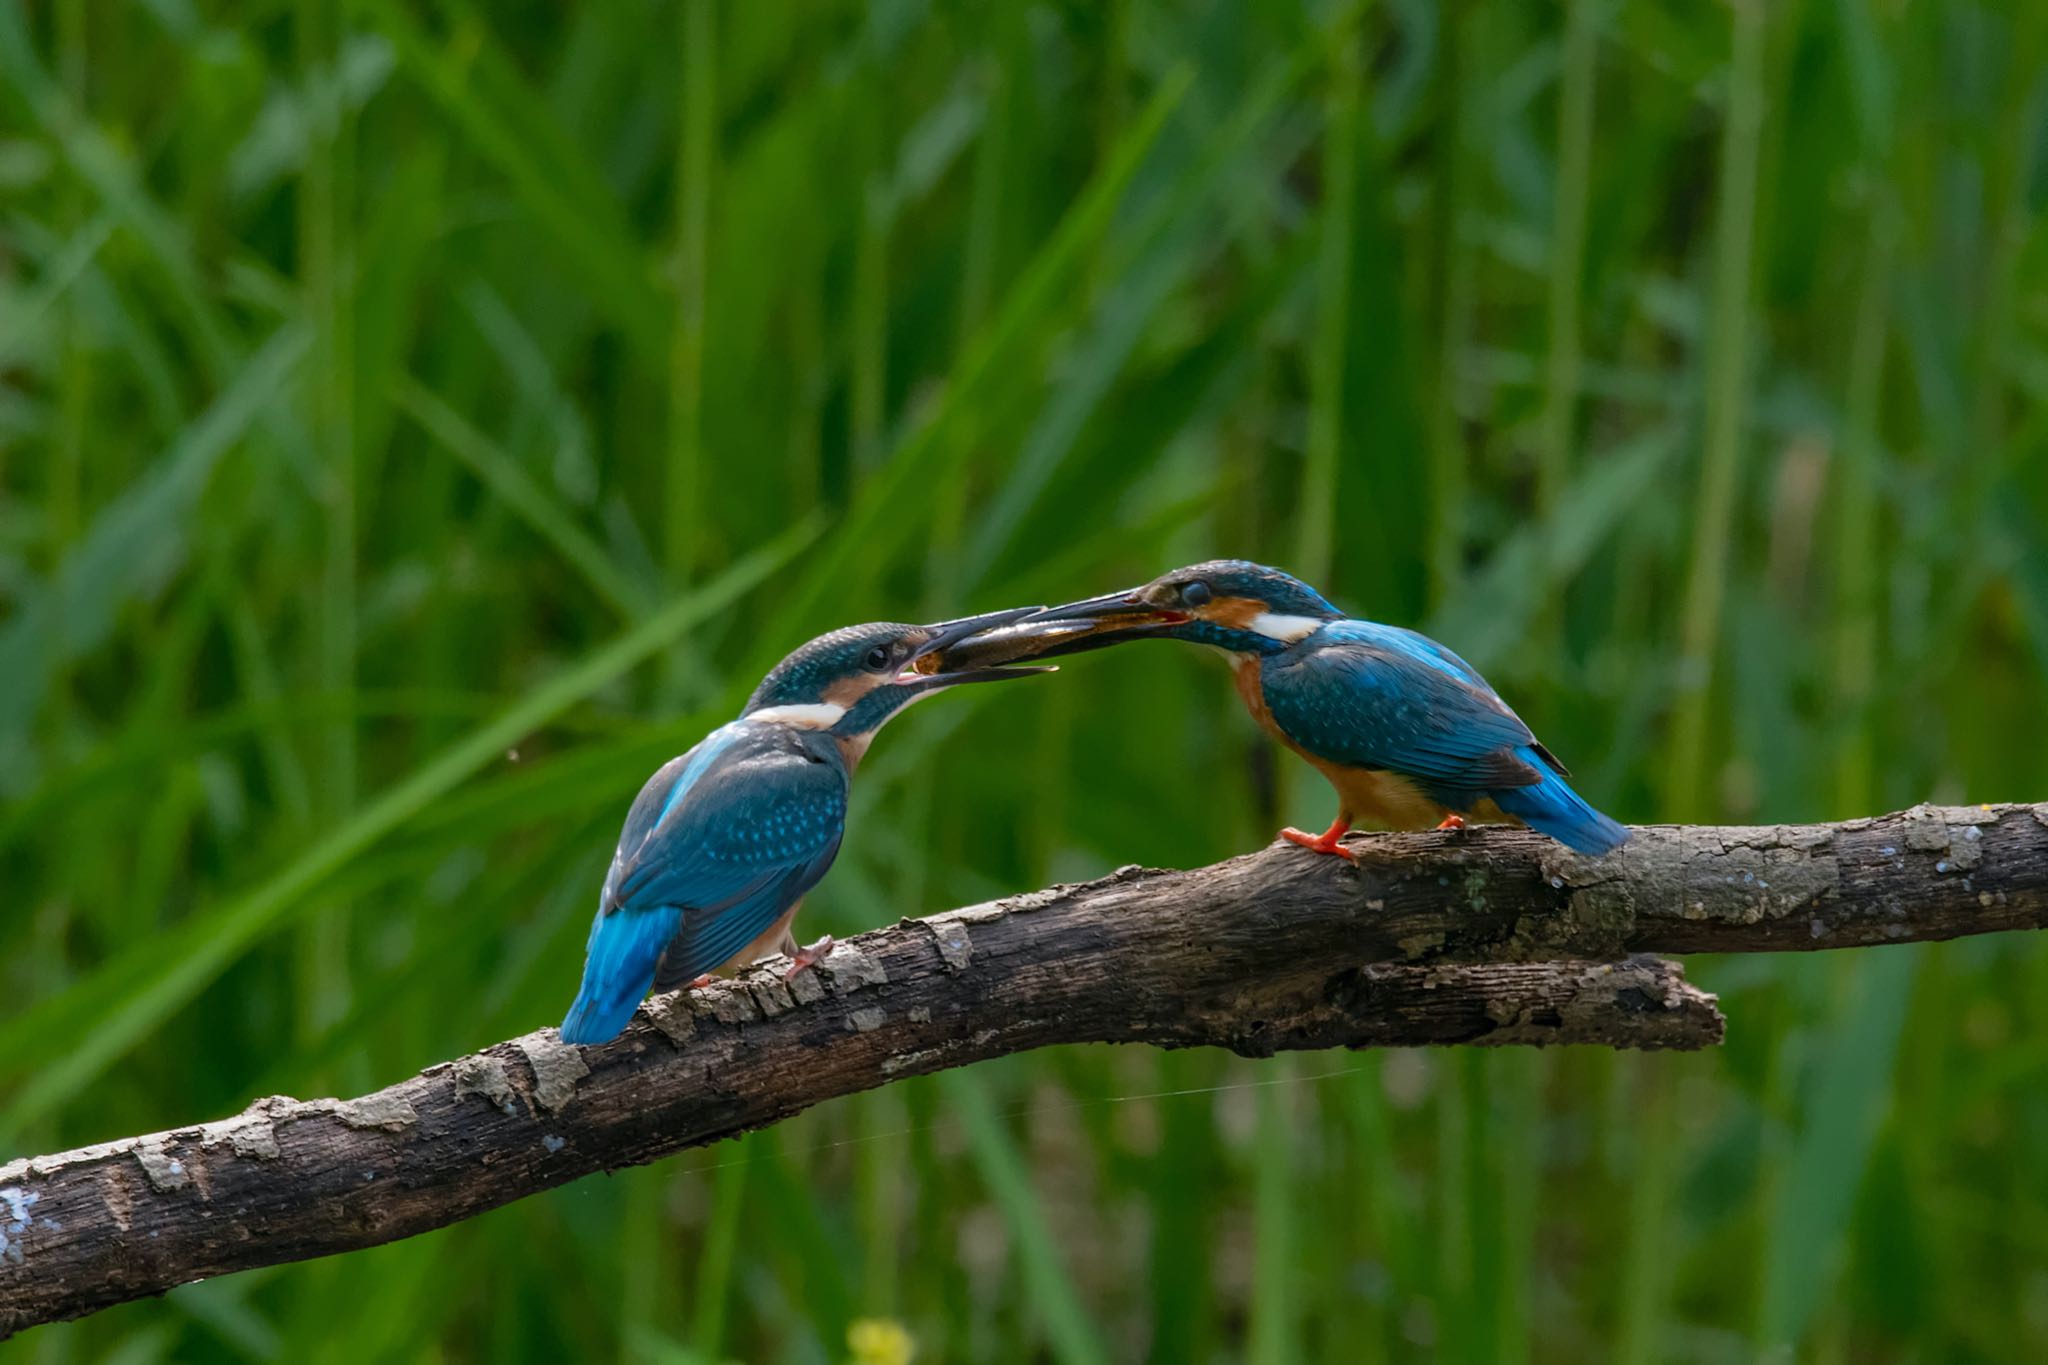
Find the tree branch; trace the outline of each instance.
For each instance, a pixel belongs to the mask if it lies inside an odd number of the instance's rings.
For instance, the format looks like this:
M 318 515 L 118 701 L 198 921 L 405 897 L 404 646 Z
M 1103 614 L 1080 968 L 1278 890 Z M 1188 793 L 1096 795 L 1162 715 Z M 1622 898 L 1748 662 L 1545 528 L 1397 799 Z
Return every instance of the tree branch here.
M 788 986 L 768 971 L 653 1001 L 615 1045 L 568 1048 L 549 1029 L 503 1043 L 354 1101 L 263 1099 L 234 1119 L 0 1165 L 0 1336 L 218 1274 L 365 1247 L 442 1226 L 595 1171 L 636 1164 L 778 1121 L 817 1103 L 910 1076 L 1050 1044 L 1088 1041 L 1224 1047 L 1252 1057 L 1293 1049 L 1463 1043 L 1695 1048 L 1718 1042 L 1723 1024 L 1711 997 L 1684 983 L 1676 965 L 1626 953 L 1767 951 L 1875 944 L 2042 926 L 2048 918 L 2048 806 L 1915 810 L 1847 824 L 1745 828 L 1644 827 L 1621 853 L 1591 861 L 1517 830 L 1355 837 L 1356 866 L 1282 845 L 1191 872 L 1137 869 L 862 934 Z

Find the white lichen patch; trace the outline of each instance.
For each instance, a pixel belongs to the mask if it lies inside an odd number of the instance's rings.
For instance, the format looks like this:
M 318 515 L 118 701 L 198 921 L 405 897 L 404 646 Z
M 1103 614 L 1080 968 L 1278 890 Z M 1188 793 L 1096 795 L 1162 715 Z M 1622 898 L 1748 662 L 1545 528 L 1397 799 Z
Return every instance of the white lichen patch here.
M 459 1059 L 454 1065 L 454 1089 L 457 1096 L 477 1095 L 483 1098 L 494 1107 L 507 1114 L 515 1113 L 515 1091 L 504 1063 L 495 1056 L 479 1054 Z
M 1968 873 L 1982 866 L 1985 825 L 1997 826 L 1996 814 L 1987 820 L 1985 809 L 1980 807 L 1942 807 L 1923 804 L 1906 813 L 1904 843 L 1907 850 L 1932 854 L 1937 857 L 1936 872 L 1942 875 Z
M 828 984 L 839 995 L 849 994 L 871 986 L 886 984 L 888 978 L 885 970 L 877 960 L 863 950 L 851 944 L 837 944 L 828 955 L 817 964 L 816 970 L 825 974 Z
M 687 992 L 672 992 L 653 997 L 643 1006 L 650 1021 L 671 1043 L 679 1048 L 695 1036 L 696 1028 L 693 1014 L 687 1003 Z
M 257 1105 L 233 1118 L 204 1126 L 200 1140 L 203 1147 L 212 1148 L 226 1142 L 237 1156 L 266 1160 L 278 1159 L 281 1154 L 274 1123 L 266 1101 L 259 1101 Z
M 969 907 L 947 913 L 972 923 L 1013 914 L 1033 913 L 1065 903 L 1077 894 L 1100 890 L 1131 879 L 1129 873 L 1142 873 L 1143 869 L 1132 865 L 1094 881 L 1077 885 L 1057 885 L 1008 897 L 984 905 Z
M 1002 921 L 1016 907 L 1013 902 L 997 901 L 962 907 L 930 916 L 925 922 L 930 925 L 935 926 L 951 923 L 974 924 L 986 924 Z
M 761 1016 L 745 987 L 723 982 L 719 987 L 695 993 L 692 1003 L 693 1008 L 707 1012 L 722 1023 L 737 1025 L 755 1021 Z
M 879 1029 L 886 1021 L 885 1011 L 878 1007 L 868 1007 L 853 1011 L 849 1016 L 848 1027 L 850 1031 L 865 1033 Z
M 387 1090 L 351 1100 L 323 1099 L 306 1102 L 304 1109 L 309 1112 L 331 1114 L 347 1127 L 360 1130 L 402 1131 L 418 1123 L 418 1115 L 408 1100 Z
M 564 1107 L 573 1097 L 577 1082 L 590 1073 L 580 1048 L 565 1044 L 546 1034 L 530 1034 L 519 1039 L 517 1044 L 524 1055 L 534 1076 L 533 1100 L 543 1109 L 553 1113 Z
M 1972 871 L 1981 866 L 1983 858 L 1982 828 L 1975 823 L 1957 828 L 1952 828 L 1952 837 L 1946 861 L 1951 871 L 1965 873 Z
M 955 973 L 963 972 L 970 964 L 973 951 L 971 936 L 965 923 L 954 921 L 944 922 L 934 921 L 927 924 L 936 949 L 948 970 Z
M 1904 813 L 1904 845 L 1910 851 L 1946 853 L 1951 843 L 1948 823 L 1941 808 L 1923 803 Z
M 124 1158 L 132 1154 L 139 1143 L 150 1139 L 125 1138 L 104 1143 L 94 1144 L 64 1152 L 27 1158 L 0 1169 L 0 1179 L 13 1180 L 25 1173 L 41 1177 L 51 1176 L 72 1167 L 96 1164 L 112 1159 Z M 153 1137 L 159 1141 L 166 1135 L 158 1134 Z
M 184 1161 L 169 1154 L 162 1137 L 158 1135 L 137 1140 L 133 1149 L 139 1163 L 153 1188 L 160 1193 L 170 1193 L 189 1187 L 193 1181 Z
M 778 972 L 753 972 L 745 984 L 763 1018 L 772 1018 L 795 1009 L 795 1001 L 785 980 Z M 798 973 L 800 977 L 808 973 Z
M 824 999 L 827 992 L 824 984 L 815 971 L 807 971 L 787 978 L 785 982 L 794 1001 L 799 1005 L 812 1004 Z
M 24 1235 L 36 1221 L 29 1211 L 40 1199 L 40 1194 L 13 1187 L 0 1187 L 0 1263 L 22 1264 L 25 1259 Z

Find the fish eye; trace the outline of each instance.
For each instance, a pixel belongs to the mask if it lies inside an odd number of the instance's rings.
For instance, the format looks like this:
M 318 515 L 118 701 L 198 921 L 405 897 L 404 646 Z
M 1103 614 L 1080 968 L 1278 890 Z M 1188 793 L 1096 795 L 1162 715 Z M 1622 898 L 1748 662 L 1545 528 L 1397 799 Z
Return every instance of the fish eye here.
M 1212 591 L 1208 584 L 1201 580 L 1194 580 L 1183 585 L 1180 591 L 1181 602 L 1190 607 L 1200 607 L 1209 603 L 1212 599 Z
M 891 663 L 891 651 L 887 645 L 877 645 L 866 654 L 865 667 L 871 671 L 879 672 L 886 671 Z

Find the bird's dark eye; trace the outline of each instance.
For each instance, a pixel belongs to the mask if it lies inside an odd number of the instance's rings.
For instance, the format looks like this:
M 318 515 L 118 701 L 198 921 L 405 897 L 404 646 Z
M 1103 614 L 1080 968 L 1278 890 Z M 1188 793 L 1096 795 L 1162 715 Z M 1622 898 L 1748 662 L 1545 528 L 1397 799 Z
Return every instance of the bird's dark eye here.
M 885 671 L 891 664 L 891 652 L 887 646 L 879 645 L 871 650 L 866 657 L 865 665 L 869 670 L 877 672 Z
M 1182 602 L 1189 607 L 1200 607 L 1212 601 L 1212 590 L 1206 582 L 1196 579 L 1183 585 L 1180 594 Z

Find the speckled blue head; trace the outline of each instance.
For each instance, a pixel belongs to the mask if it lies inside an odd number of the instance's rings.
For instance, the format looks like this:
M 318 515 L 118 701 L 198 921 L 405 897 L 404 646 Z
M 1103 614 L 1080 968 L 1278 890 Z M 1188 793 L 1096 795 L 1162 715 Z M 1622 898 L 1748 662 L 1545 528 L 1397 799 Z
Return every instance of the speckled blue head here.
M 1169 572 L 1138 588 L 1052 608 L 1027 621 L 1019 630 L 1050 642 L 1036 657 L 1076 652 L 1132 638 L 1171 638 L 1206 644 L 1239 653 L 1274 653 L 1287 648 L 1345 614 L 1307 585 L 1279 570 L 1240 559 L 1212 560 Z M 1085 633 L 1073 634 L 1077 624 Z
M 768 708 L 831 702 L 831 692 L 844 696 L 850 684 L 867 675 L 882 683 L 893 677 L 924 637 L 924 629 L 916 625 L 884 622 L 847 626 L 815 638 L 788 655 L 765 676 L 748 701 L 742 715 Z
M 1027 607 L 930 625 L 881 622 L 845 627 L 814 639 L 790 654 L 765 676 L 742 710 L 742 717 L 826 729 L 846 739 L 871 734 L 910 701 L 953 685 L 1024 676 L 1047 670 L 1032 668 L 974 668 L 940 671 L 944 651 L 981 632 L 1005 626 L 1039 609 Z
M 1337 620 L 1345 614 L 1307 585 L 1281 570 L 1239 559 L 1217 559 L 1170 571 L 1132 594 L 1153 605 L 1180 608 L 1208 619 L 1218 603 L 1234 600 L 1260 605 L 1268 614 Z

